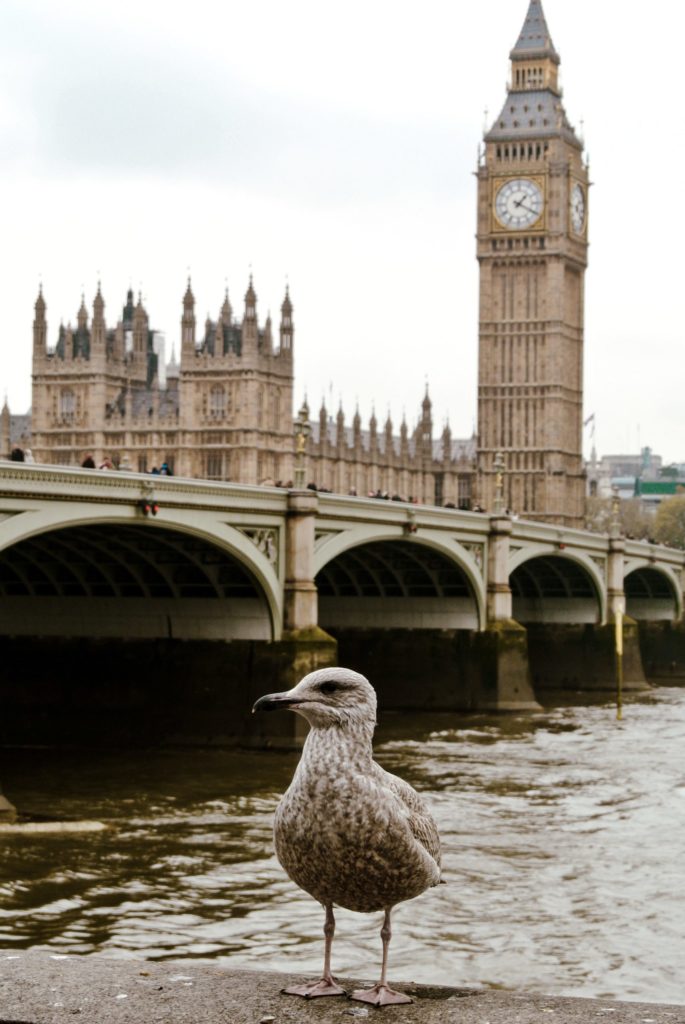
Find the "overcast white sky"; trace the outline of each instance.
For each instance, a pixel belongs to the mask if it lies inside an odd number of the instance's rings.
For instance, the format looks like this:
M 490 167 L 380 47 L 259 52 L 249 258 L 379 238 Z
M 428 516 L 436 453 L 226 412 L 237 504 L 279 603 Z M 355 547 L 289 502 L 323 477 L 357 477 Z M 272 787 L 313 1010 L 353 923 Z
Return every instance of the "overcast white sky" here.
M 307 392 L 314 412 L 324 395 L 336 409 L 340 396 L 350 417 L 358 400 L 362 414 L 414 421 L 428 379 L 438 433 L 448 416 L 455 436 L 470 435 L 476 420 L 478 275 L 475 257 L 475 167 L 486 107 L 492 122 L 504 101 L 510 51 L 523 22 L 529 0 L 345 0 L 344 4 L 318 0 L 193 0 L 2 0 L 0 6 L 0 385 L 17 413 L 30 405 L 31 325 L 39 279 L 47 301 L 50 341 L 54 343 L 61 318 L 74 320 L 83 287 L 90 307 L 100 274 L 108 322 L 117 322 L 128 285 L 141 289 L 153 324 L 178 346 L 181 300 L 190 267 L 199 321 L 218 314 L 226 281 L 234 308 L 241 316 L 250 265 L 254 272 L 260 319 L 278 312 L 287 278 L 295 308 L 296 402 Z M 631 450 L 648 443 L 668 460 L 685 460 L 681 239 L 685 221 L 681 175 L 683 162 L 682 8 L 672 0 L 653 8 L 627 0 L 619 5 L 595 0 L 543 0 L 547 21 L 561 58 L 565 108 L 576 127 L 582 121 L 591 162 L 590 265 L 586 278 L 585 415 L 595 412 L 599 453 Z

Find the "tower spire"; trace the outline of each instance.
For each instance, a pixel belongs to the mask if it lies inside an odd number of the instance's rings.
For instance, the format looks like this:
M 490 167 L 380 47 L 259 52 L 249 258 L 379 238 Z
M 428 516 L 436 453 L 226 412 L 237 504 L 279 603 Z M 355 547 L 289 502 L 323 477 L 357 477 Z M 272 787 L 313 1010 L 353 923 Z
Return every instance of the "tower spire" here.
M 541 0 L 530 0 L 527 13 L 517 41 L 510 54 L 511 60 L 548 58 L 558 64 L 560 59 L 552 41 L 543 10 Z
M 527 13 L 516 43 L 510 52 L 511 66 L 511 91 L 549 90 L 559 96 L 558 75 L 559 55 L 555 48 L 550 35 L 543 10 L 541 0 L 530 0 Z
M 196 321 L 194 309 L 195 305 L 195 300 L 192 292 L 190 276 L 189 276 L 185 293 L 183 297 L 183 312 L 181 322 L 181 364 L 185 366 L 190 359 L 195 357 L 195 341 Z

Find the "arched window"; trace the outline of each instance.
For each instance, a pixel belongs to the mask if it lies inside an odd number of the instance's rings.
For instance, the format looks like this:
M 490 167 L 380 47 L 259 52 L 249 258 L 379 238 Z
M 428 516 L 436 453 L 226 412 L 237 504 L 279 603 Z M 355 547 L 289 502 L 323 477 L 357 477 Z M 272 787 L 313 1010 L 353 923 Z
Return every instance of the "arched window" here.
M 224 387 L 220 385 L 215 385 L 211 388 L 210 395 L 209 411 L 212 418 L 221 418 L 225 415 L 226 409 L 226 396 Z
M 60 391 L 59 402 L 59 409 L 60 417 L 66 419 L 73 419 L 76 409 L 76 401 L 74 393 L 70 388 L 65 388 Z

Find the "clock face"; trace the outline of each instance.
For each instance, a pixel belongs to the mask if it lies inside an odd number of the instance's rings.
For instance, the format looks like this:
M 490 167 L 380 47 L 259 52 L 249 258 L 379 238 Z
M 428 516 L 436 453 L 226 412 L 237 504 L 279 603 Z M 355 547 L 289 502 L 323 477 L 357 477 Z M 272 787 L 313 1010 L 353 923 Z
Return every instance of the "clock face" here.
M 585 223 L 585 215 L 586 211 L 585 200 L 585 195 L 582 186 L 577 183 L 573 187 L 571 193 L 570 204 L 571 222 L 573 229 L 576 234 L 581 234 Z
M 543 208 L 543 195 L 539 185 L 528 179 L 520 178 L 508 181 L 497 191 L 495 199 L 495 212 L 498 219 L 503 226 L 515 230 L 527 229 L 540 219 Z

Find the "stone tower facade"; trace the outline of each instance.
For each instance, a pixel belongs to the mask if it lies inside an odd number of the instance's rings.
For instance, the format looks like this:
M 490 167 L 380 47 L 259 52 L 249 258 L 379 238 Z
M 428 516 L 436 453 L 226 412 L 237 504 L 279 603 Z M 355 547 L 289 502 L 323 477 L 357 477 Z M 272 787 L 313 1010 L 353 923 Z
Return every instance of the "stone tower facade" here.
M 182 303 L 180 362 L 165 360 L 163 334 L 152 329 L 140 296 L 136 304 L 130 290 L 116 327 L 107 327 L 104 302 L 99 285 L 90 318 L 83 299 L 74 325 L 60 326 L 55 346 L 49 347 L 45 300 L 41 291 L 36 301 L 33 328 L 33 373 L 31 447 L 36 462 L 79 466 L 88 454 L 99 467 L 109 458 L 115 467 L 144 473 L 165 465 L 176 475 L 254 484 L 293 486 L 295 441 L 293 410 L 293 306 L 287 290 L 283 301 L 277 341 L 269 317 L 261 327 L 257 316 L 257 296 L 250 278 L 241 319 L 235 319 L 227 293 L 216 319 L 207 318 L 202 335 L 196 330 L 195 301 L 189 280 Z M 431 400 L 426 392 L 416 424 L 411 431 L 404 420 L 397 436 L 388 417 L 381 433 L 374 414 L 364 430 L 358 412 L 347 425 L 342 406 L 333 420 L 323 406 L 318 419 L 311 419 L 306 462 L 306 483 L 322 490 L 418 500 L 433 504 L 471 508 L 475 467 L 475 439 L 453 439 L 448 426 L 434 439 Z M 8 407 L 0 417 L 0 439 L 6 456 L 14 435 Z
M 582 145 L 564 111 L 558 77 L 560 59 L 551 39 L 540 0 L 530 0 L 524 24 L 511 54 L 511 78 L 505 104 L 486 136 L 478 170 L 477 254 L 480 267 L 477 499 L 489 510 L 495 505 L 497 453 L 503 453 L 503 504 L 527 518 L 581 527 L 583 521 L 584 483 L 582 452 L 584 273 L 587 265 L 588 171 Z
M 179 383 L 179 428 L 177 472 L 181 475 L 240 481 L 253 484 L 292 476 L 293 446 L 293 307 L 287 290 L 282 305 L 278 344 L 274 340 L 271 318 L 260 329 L 257 316 L 257 297 L 250 276 L 241 323 L 235 322 L 227 294 L 216 322 L 206 319 L 202 341 L 197 344 L 193 294 L 189 283 L 184 297 L 181 327 L 181 357 Z
M 227 294 L 216 321 L 206 319 L 203 338 L 196 338 L 195 302 L 189 281 L 183 301 L 180 365 L 173 360 L 166 365 L 161 333 L 153 330 L 140 296 L 135 306 L 131 290 L 115 328 L 105 323 L 104 302 L 98 285 L 91 320 L 82 300 L 75 327 L 61 325 L 56 346 L 48 348 L 45 302 L 41 291 L 36 302 L 33 329 L 33 375 L 31 441 L 35 461 L 67 465 L 79 464 L 90 453 L 97 465 L 109 457 L 117 467 L 146 472 L 165 463 L 176 474 L 257 484 L 267 477 L 292 477 L 293 330 L 291 301 L 287 292 L 282 305 L 278 344 L 274 339 L 270 317 L 261 328 L 257 319 L 257 298 L 250 278 L 242 320 L 235 320 Z

